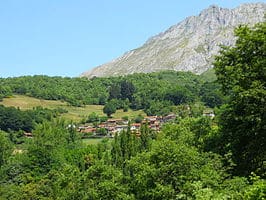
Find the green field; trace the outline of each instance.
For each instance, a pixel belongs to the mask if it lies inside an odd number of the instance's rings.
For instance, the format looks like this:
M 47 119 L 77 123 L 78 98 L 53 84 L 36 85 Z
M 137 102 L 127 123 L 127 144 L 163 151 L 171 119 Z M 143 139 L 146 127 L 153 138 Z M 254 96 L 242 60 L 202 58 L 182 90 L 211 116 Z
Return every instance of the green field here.
M 82 142 L 87 145 L 92 145 L 97 144 L 103 140 L 102 138 L 90 138 L 86 139 L 82 139 Z
M 68 111 L 69 112 L 64 114 L 61 116 L 67 119 L 75 121 L 79 121 L 93 112 L 97 113 L 97 114 L 102 116 L 106 115 L 102 112 L 104 106 L 100 105 L 87 105 L 83 107 L 76 107 L 68 105 L 66 102 L 51 100 L 44 100 L 30 97 L 22 95 L 15 95 L 13 96 L 8 98 L 4 98 L 2 102 L 0 102 L 0 106 L 1 104 L 8 107 L 14 107 L 19 108 L 23 110 L 31 109 L 38 106 L 42 106 L 42 107 L 51 109 L 62 108 Z M 136 116 L 140 114 L 144 116 L 146 114 L 142 111 L 136 111 L 130 110 L 127 112 L 123 112 L 123 110 L 117 110 L 117 112 L 111 116 L 114 118 L 120 118 L 124 116 L 128 116 L 131 119 L 135 118 Z

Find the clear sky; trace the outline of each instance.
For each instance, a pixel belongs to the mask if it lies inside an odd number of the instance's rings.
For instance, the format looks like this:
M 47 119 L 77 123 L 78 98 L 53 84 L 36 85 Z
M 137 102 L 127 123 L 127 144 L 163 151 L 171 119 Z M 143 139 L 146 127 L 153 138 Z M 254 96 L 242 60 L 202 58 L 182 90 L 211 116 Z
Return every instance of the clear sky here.
M 184 1 L 174 0 L 0 0 L 0 77 L 9 77 L 25 75 L 43 74 L 53 76 L 77 76 L 83 72 L 113 59 L 132 49 L 139 47 L 150 37 L 164 31 L 171 26 L 192 15 L 198 15 L 200 11 L 208 7 L 213 4 L 223 7 L 230 8 L 234 8 L 243 3 L 259 1 L 231 0 L 188 0 Z M 265 2 L 265 0 L 260 0 L 260 2 Z

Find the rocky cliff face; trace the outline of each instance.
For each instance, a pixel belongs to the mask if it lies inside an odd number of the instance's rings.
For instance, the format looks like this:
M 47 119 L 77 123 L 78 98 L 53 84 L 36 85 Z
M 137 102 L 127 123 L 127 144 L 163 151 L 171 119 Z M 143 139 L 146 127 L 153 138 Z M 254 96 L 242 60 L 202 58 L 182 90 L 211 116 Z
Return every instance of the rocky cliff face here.
M 265 3 L 251 3 L 249 4 L 244 4 L 234 9 L 221 8 L 214 5 L 204 10 L 197 16 L 192 16 L 173 26 L 164 32 L 157 35 L 151 38 L 141 47 L 126 53 L 122 56 L 108 63 L 99 66 L 87 72 L 84 72 L 81 76 L 93 77 L 114 76 L 121 75 L 144 72 L 145 73 L 164 70 L 189 71 L 199 74 L 212 67 L 213 56 L 218 53 L 220 45 L 233 45 L 235 41 L 233 31 L 236 26 L 243 24 L 253 25 L 264 20 L 266 5 Z

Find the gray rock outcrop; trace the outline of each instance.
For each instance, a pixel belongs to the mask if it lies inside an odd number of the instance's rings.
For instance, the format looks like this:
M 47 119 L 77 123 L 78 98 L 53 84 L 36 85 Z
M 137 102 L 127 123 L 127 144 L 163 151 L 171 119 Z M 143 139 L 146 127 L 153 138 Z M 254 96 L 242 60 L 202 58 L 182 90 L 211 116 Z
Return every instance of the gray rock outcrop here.
M 235 41 L 234 33 L 234 29 L 241 24 L 253 25 L 264 20 L 266 5 L 265 3 L 251 3 L 249 4 L 243 4 L 234 9 L 221 8 L 215 5 L 213 5 L 203 11 L 197 16 L 193 16 L 189 17 L 165 31 L 151 38 L 141 47 L 130 51 L 126 53 L 122 56 L 112 61 L 94 68 L 90 71 L 84 72 L 81 76 L 91 77 L 95 76 L 99 77 L 125 75 L 128 74 L 144 72 L 145 73 L 164 70 L 189 71 L 199 74 L 212 67 L 212 63 L 215 55 L 219 52 L 220 45 L 233 45 Z

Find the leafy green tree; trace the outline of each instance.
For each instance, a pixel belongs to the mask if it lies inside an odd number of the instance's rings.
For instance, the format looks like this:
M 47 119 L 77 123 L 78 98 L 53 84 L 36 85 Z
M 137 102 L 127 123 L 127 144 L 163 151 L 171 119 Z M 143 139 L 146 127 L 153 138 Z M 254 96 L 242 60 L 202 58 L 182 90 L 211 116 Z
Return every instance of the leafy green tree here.
M 5 133 L 1 131 L 0 132 L 0 167 L 6 163 L 8 159 L 12 152 L 12 147 L 11 143 L 8 138 L 6 133 Z
M 117 166 L 118 168 L 122 168 L 124 171 L 126 164 L 127 160 L 129 160 L 139 152 L 140 152 L 140 144 L 135 134 L 132 134 L 130 130 L 129 129 L 126 131 L 122 131 L 120 134 L 115 136 L 114 141 L 112 145 L 111 152 L 111 156 L 113 165 Z
M 250 177 L 252 184 L 248 185 L 245 189 L 244 194 L 244 199 L 251 200 L 262 199 L 266 199 L 266 180 L 261 178 L 253 173 L 252 173 Z
M 97 162 L 96 164 L 91 167 L 83 174 L 82 181 L 80 184 L 81 185 L 84 192 L 81 193 L 81 194 L 87 191 L 84 199 L 119 199 L 134 200 L 133 195 L 129 193 L 128 185 L 127 184 L 124 179 L 123 175 L 120 170 L 112 166 L 105 165 L 101 162 Z
M 114 84 L 110 86 L 109 91 L 109 99 L 117 99 L 121 97 L 121 86 L 118 84 Z
M 189 109 L 191 116 L 196 117 L 201 117 L 203 113 L 203 111 L 207 108 L 202 104 L 204 103 L 197 102 L 197 103 L 189 105 L 190 109 Z
M 218 81 L 222 86 L 224 93 L 229 95 L 230 99 L 228 104 L 225 108 L 220 120 L 222 139 L 225 147 L 230 147 L 226 150 L 231 150 L 233 153 L 233 158 L 237 165 L 234 173 L 247 175 L 252 171 L 256 171 L 261 174 L 265 173 L 266 147 L 266 139 L 265 135 L 266 131 L 266 100 L 266 22 L 263 22 L 250 29 L 246 26 L 242 26 L 236 29 L 235 33 L 238 38 L 234 47 L 224 47 L 219 56 L 217 56 L 214 65 Z
M 94 122 L 99 122 L 99 117 L 97 113 L 93 112 L 91 113 L 90 113 L 86 121 L 87 122 L 91 123 Z
M 96 131 L 97 134 L 105 136 L 106 134 L 107 136 L 107 130 L 104 128 L 98 128 Z
M 145 109 L 145 113 L 150 116 L 153 115 L 162 115 L 164 116 L 168 114 L 172 111 L 172 102 L 168 101 L 153 101 L 153 100 L 149 102 L 149 107 Z
M 219 106 L 220 106 L 224 103 L 226 98 L 225 97 L 222 93 L 220 89 L 222 87 L 216 82 L 207 82 L 202 85 L 202 87 L 200 93 L 202 101 L 204 102 L 206 106 L 213 108 Z
M 183 87 L 176 86 L 178 87 L 172 88 L 166 92 L 165 96 L 165 100 L 171 101 L 176 105 L 178 105 L 186 103 L 193 101 L 193 99 L 196 99 L 191 95 L 193 95 L 187 88 Z
M 133 96 L 132 103 L 131 104 L 131 108 L 137 110 L 144 108 L 143 107 L 143 102 L 141 97 L 139 96 Z
M 103 94 L 99 96 L 99 105 L 104 105 L 107 101 L 108 98 L 106 97 L 108 96 Z
M 111 117 L 112 114 L 116 112 L 116 107 L 113 103 L 109 102 L 104 106 L 103 111 L 108 117 Z
M 68 148 L 75 148 L 75 139 L 78 139 L 73 135 L 75 134 L 73 128 L 68 129 L 68 125 L 66 124 L 64 120 L 55 120 L 51 122 L 45 122 L 42 124 L 38 125 L 36 129 L 33 133 L 33 139 L 29 143 L 27 150 L 27 156 L 28 158 L 25 164 L 26 166 L 37 174 L 41 174 L 49 172 L 50 170 L 58 167 L 65 162 L 64 150 Z
M 140 113 L 135 119 L 134 118 L 135 123 L 141 123 L 144 118 Z
M 20 111 L 20 110 L 13 107 L 7 107 L 7 108 L 1 105 L 0 106 L 0 129 L 7 131 L 11 130 L 18 131 L 18 130 L 31 131 L 33 128 L 33 121 L 30 116 L 27 112 Z
M 0 101 L 5 97 L 6 97 L 12 94 L 12 91 L 10 87 L 8 86 L 4 86 L 0 85 Z
M 133 83 L 126 80 L 123 80 L 120 85 L 121 85 L 121 98 L 124 99 L 129 99 L 129 101 L 132 101 L 132 98 L 135 91 L 135 88 L 133 84 L 131 84 Z
M 163 196 L 166 199 L 195 199 L 194 194 L 193 193 L 198 189 L 193 186 L 197 183 L 201 185 L 202 189 L 212 188 L 214 189 L 218 187 L 220 182 L 224 177 L 223 169 L 221 161 L 218 155 L 203 153 L 199 153 L 196 148 L 180 143 L 176 143 L 175 141 L 165 138 L 154 143 L 150 152 L 144 152 L 136 156 L 129 161 L 128 169 L 131 173 L 131 178 L 130 187 L 137 199 L 162 199 Z
M 150 149 L 151 143 L 151 131 L 148 126 L 147 123 L 141 126 L 140 134 L 141 132 L 140 139 L 140 150 L 143 151 L 148 151 Z

